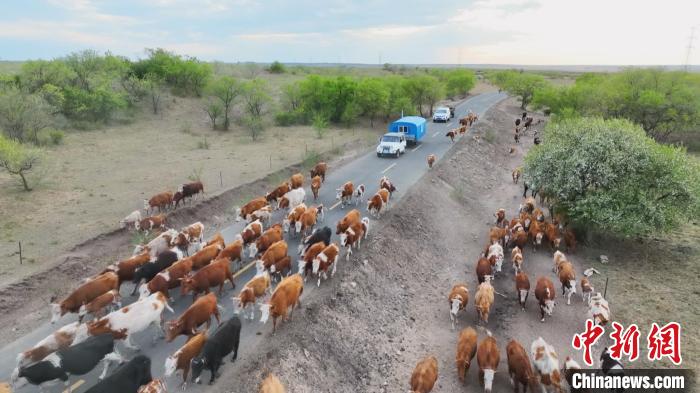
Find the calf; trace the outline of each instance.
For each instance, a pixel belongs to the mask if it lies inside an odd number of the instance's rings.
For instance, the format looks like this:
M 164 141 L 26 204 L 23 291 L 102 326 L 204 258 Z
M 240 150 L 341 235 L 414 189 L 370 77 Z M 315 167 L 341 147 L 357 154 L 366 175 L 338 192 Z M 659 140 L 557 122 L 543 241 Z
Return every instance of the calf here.
M 267 205 L 269 203 L 265 197 L 259 197 L 250 201 L 240 208 L 236 209 L 236 221 L 240 221 L 244 219 L 249 215 L 259 209 Z
M 553 312 L 554 306 L 556 305 L 554 301 L 555 297 L 555 291 L 554 286 L 552 282 L 549 278 L 543 276 L 539 278 L 536 283 L 535 294 L 536 298 L 538 302 L 541 314 L 541 322 L 545 322 L 545 314 L 551 316 Z
M 86 374 L 96 367 L 98 363 L 104 362 L 104 368 L 99 378 L 103 379 L 106 375 L 110 362 L 120 362 L 124 360 L 114 349 L 114 338 L 109 334 L 101 334 L 86 339 L 69 347 L 61 349 L 38 362 L 16 370 L 11 377 L 11 381 L 15 390 L 29 383 L 42 386 L 48 384 L 58 379 L 64 382 L 66 386 L 70 385 L 69 379 L 70 375 L 82 375 Z
M 151 366 L 151 359 L 144 355 L 138 355 L 126 363 L 121 365 L 111 374 L 86 391 L 86 393 L 119 393 L 142 392 L 140 386 L 147 385 L 152 381 Z M 164 392 L 164 390 L 159 391 Z
M 570 262 L 566 261 L 559 266 L 559 271 L 558 273 L 559 279 L 562 285 L 562 294 L 567 297 L 567 305 L 570 305 L 570 300 L 572 295 L 576 293 L 576 280 L 575 271 L 573 266 Z
M 123 282 L 133 280 L 136 269 L 142 266 L 150 261 L 150 255 L 147 249 L 140 254 L 132 257 L 128 259 L 109 265 L 102 273 L 110 271 L 118 275 L 118 286 L 117 290 L 119 290 Z
M 17 356 L 17 367 L 21 368 L 33 363 L 40 361 L 56 351 L 62 349 L 69 347 L 73 342 L 79 329 L 84 329 L 87 327 L 78 322 L 74 322 L 60 328 L 46 337 L 29 350 L 22 352 Z
M 310 170 L 310 177 L 312 178 L 318 176 L 320 176 L 323 182 L 325 182 L 325 176 L 327 171 L 328 165 L 324 162 L 320 162 L 315 165 L 315 167 Z
M 295 225 L 296 233 L 305 236 L 307 232 L 311 232 L 316 224 L 318 218 L 323 222 L 324 214 L 324 208 L 322 204 L 317 206 L 312 206 L 306 209 L 304 212 L 296 222 Z
M 467 327 L 460 332 L 457 345 L 456 360 L 456 364 L 458 377 L 461 382 L 464 383 L 466 375 L 470 366 L 472 360 L 475 355 L 477 348 L 477 332 L 471 327 Z
M 164 271 L 157 274 L 147 283 L 139 288 L 140 298 L 144 298 L 152 294 L 159 292 L 163 294 L 164 296 L 169 297 L 169 290 L 180 286 L 182 281 L 192 270 L 193 262 L 192 257 L 187 257 L 175 263 Z
M 249 254 L 251 258 L 255 257 L 260 253 L 265 252 L 270 246 L 276 242 L 283 240 L 283 228 L 281 224 L 276 224 L 266 230 L 254 243 L 251 243 L 249 250 Z
M 93 315 L 96 318 L 103 316 L 105 309 L 113 306 L 116 308 L 121 308 L 121 298 L 118 289 L 113 289 L 99 296 L 90 302 L 81 306 L 78 312 L 78 321 L 82 322 L 83 318 L 89 313 Z
M 288 308 L 292 308 L 289 314 L 289 319 L 291 319 L 294 308 L 301 305 L 300 301 L 300 297 L 303 292 L 303 281 L 301 275 L 297 273 L 283 279 L 276 287 L 268 303 L 261 306 L 262 317 L 260 321 L 265 324 L 271 315 L 273 320 L 273 335 L 276 330 L 276 320 L 281 316 L 283 320 L 287 320 L 287 314 Z
M 527 353 L 523 346 L 516 340 L 512 339 L 507 345 L 506 349 L 508 365 L 508 371 L 512 385 L 516 393 L 520 390 L 521 385 L 523 389 L 523 393 L 527 392 L 529 386 L 531 392 L 535 392 L 535 388 L 537 387 L 537 378 L 533 373 L 531 364 Z
M 469 295 L 468 289 L 466 284 L 458 284 L 453 286 L 448 296 L 448 302 L 450 306 L 450 317 L 452 325 L 452 329 L 454 330 L 456 320 L 458 316 L 458 312 L 465 309 L 468 303 Z
M 143 281 L 149 282 L 159 273 L 169 268 L 179 259 L 179 255 L 173 251 L 166 251 L 159 255 L 154 263 L 146 263 L 134 271 L 133 277 L 134 288 L 131 294 L 133 296 Z
M 379 218 L 381 216 L 381 212 L 384 205 L 383 199 L 379 193 L 377 193 L 368 200 L 367 210 L 371 216 Z
M 135 229 L 143 231 L 147 234 L 152 230 L 159 228 L 163 228 L 166 224 L 167 218 L 165 214 L 158 214 L 160 215 L 147 217 L 135 223 Z
M 522 271 L 523 258 L 522 251 L 518 246 L 515 246 L 512 251 L 511 254 L 512 263 L 515 274 Z
M 608 303 L 599 292 L 590 298 L 589 303 L 588 318 L 593 320 L 596 325 L 600 325 L 605 326 L 610 320 L 610 311 Z
M 528 241 L 528 235 L 525 231 L 521 225 L 513 234 L 512 237 L 513 241 L 513 245 L 521 250 L 523 250 Z
M 516 292 L 518 295 L 518 301 L 523 310 L 525 310 L 526 301 L 529 295 L 530 286 L 530 282 L 528 276 L 522 271 L 520 271 L 516 274 L 515 279 Z
M 331 234 L 332 236 L 331 229 L 326 226 L 320 229 L 315 229 L 311 235 L 303 239 L 298 248 L 299 255 L 303 255 L 307 250 L 310 246 L 318 242 L 323 242 L 326 246 L 330 244 Z
M 488 251 L 487 258 L 491 264 L 495 267 L 495 272 L 500 273 L 502 269 L 502 264 L 504 259 L 504 255 L 503 248 L 499 243 L 495 243 L 490 245 Z
M 308 247 L 302 259 L 298 261 L 299 266 L 298 269 L 298 273 L 303 275 L 305 281 L 308 276 L 308 272 L 313 270 L 313 261 L 317 255 L 321 253 L 327 246 L 322 240 Z
M 187 339 L 184 345 L 173 354 L 166 359 L 164 368 L 166 377 L 171 377 L 178 371 L 182 371 L 182 382 L 180 385 L 184 391 L 187 387 L 187 378 L 190 373 L 190 365 L 193 359 L 201 353 L 205 343 L 207 342 L 207 331 L 202 331 Z
M 488 318 L 491 307 L 494 301 L 494 289 L 490 282 L 491 280 L 491 276 L 486 276 L 484 282 L 478 285 L 475 297 L 475 307 L 479 316 L 479 320 L 484 322 L 486 325 L 488 322 Z
M 590 301 L 594 288 L 590 283 L 588 277 L 583 276 L 585 277 L 582 277 L 580 282 L 581 290 L 582 301 L 590 303 Z
M 306 195 L 304 188 L 296 188 L 298 189 L 293 189 L 286 193 L 280 200 L 278 204 L 278 208 L 286 208 L 291 209 L 303 203 L 305 199 Z
M 336 228 L 336 234 L 339 235 L 347 230 L 347 228 L 357 222 L 361 222 L 361 218 L 359 210 L 354 209 L 349 212 L 337 223 Z
M 271 372 L 262 382 L 258 393 L 285 393 L 284 387 L 278 378 L 274 375 Z
M 343 207 L 350 202 L 353 197 L 354 193 L 354 187 L 352 182 L 349 181 L 344 184 L 342 188 L 336 189 L 336 197 L 340 202 L 341 208 L 345 208 Z
M 543 392 L 548 388 L 552 388 L 559 392 L 563 392 L 561 385 L 561 377 L 559 369 L 558 357 L 552 346 L 547 343 L 540 337 L 531 344 L 531 352 L 530 354 L 533 361 L 533 365 L 536 372 L 539 377 L 539 381 L 542 385 Z
M 213 384 L 215 380 L 219 375 L 219 369 L 223 362 L 223 358 L 233 351 L 231 362 L 235 361 L 237 357 L 240 339 L 241 322 L 237 315 L 220 325 L 207 341 L 204 345 L 200 355 L 194 358 L 191 363 L 192 369 L 192 381 L 201 383 L 200 375 L 204 369 L 210 370 L 211 374 L 209 385 Z
M 488 336 L 479 343 L 477 350 L 477 360 L 479 367 L 479 382 L 484 388 L 486 393 L 490 393 L 492 390 L 494 375 L 498 367 L 500 359 L 500 352 L 496 341 L 489 331 L 487 331 Z
M 171 206 L 173 202 L 173 194 L 170 192 L 163 192 L 153 196 L 149 199 L 144 201 L 144 209 L 148 215 L 150 210 L 154 210 L 157 206 L 159 213 Z
M 319 194 L 320 187 L 321 189 L 322 180 L 320 176 L 316 176 L 311 179 L 311 188 L 310 186 L 315 202 L 318 198 Z
M 120 227 L 121 228 L 125 228 L 129 226 L 131 226 L 135 227 L 136 223 L 138 223 L 142 218 L 141 212 L 139 210 L 135 210 L 121 220 L 119 221 Z
M 249 320 L 253 320 L 258 299 L 262 297 L 270 291 L 271 285 L 270 275 L 266 272 L 261 275 L 256 276 L 246 283 L 244 287 L 240 292 L 237 297 L 233 297 L 232 300 L 237 313 L 243 311 L 250 306 Z
M 431 392 L 438 377 L 438 363 L 435 356 L 430 356 L 421 360 L 416 366 L 412 374 L 410 384 L 411 382 L 411 393 L 427 393 Z
M 190 243 L 196 242 L 203 243 L 204 239 L 204 225 L 200 222 L 196 222 L 186 227 L 181 230 L 181 234 L 185 236 L 187 241 Z
M 283 182 L 272 191 L 267 193 L 265 197 L 268 203 L 276 202 L 286 194 L 290 190 L 289 185 L 287 182 Z
M 246 247 L 260 237 L 263 232 L 263 224 L 259 221 L 254 221 L 246 226 L 240 234 L 243 242 L 243 246 Z
M 476 267 L 476 272 L 479 283 L 483 283 L 486 277 L 492 277 L 493 275 L 492 265 L 488 259 L 482 257 L 478 261 Z
M 199 293 L 209 293 L 209 288 L 219 286 L 219 295 L 223 294 L 223 287 L 227 279 L 231 283 L 232 289 L 235 289 L 235 285 L 230 267 L 230 259 L 222 258 L 214 261 L 214 262 L 198 271 L 192 275 L 182 279 L 181 290 L 181 294 L 184 296 L 191 292 L 193 293 L 193 302 Z
M 359 205 L 358 204 L 363 202 L 363 198 L 366 191 L 365 185 L 364 184 L 360 184 L 355 190 L 353 194 L 353 198 L 355 199 L 355 206 Z
M 219 306 L 216 297 L 212 292 L 195 301 L 191 306 L 187 308 L 179 318 L 166 323 L 166 342 L 170 342 L 180 335 L 186 335 L 190 337 L 196 334 L 198 329 L 201 325 L 206 323 L 206 327 L 205 332 L 211 325 L 211 320 L 212 314 L 216 319 L 218 324 L 220 324 Z
M 116 273 L 110 272 L 105 272 L 97 277 L 86 282 L 76 289 L 68 296 L 59 303 L 55 303 L 51 304 L 51 324 L 57 322 L 59 318 L 68 313 L 78 313 L 82 305 L 90 302 L 99 296 L 111 290 L 115 290 L 119 288 L 119 279 Z
M 392 196 L 396 189 L 392 182 L 385 176 L 384 176 L 379 180 L 379 185 L 380 189 L 386 189 Z
M 297 174 L 293 174 L 290 178 L 289 183 L 291 189 L 295 189 L 302 188 L 303 186 L 303 182 L 304 178 L 303 174 L 299 173 L 295 173 Z
M 429 169 L 432 169 L 433 166 L 436 161 L 437 157 L 433 154 L 429 154 L 427 157 L 427 163 L 429 167 Z
M 87 334 L 94 336 L 105 333 L 109 333 L 116 339 L 123 339 L 126 347 L 133 350 L 140 349 L 131 342 L 131 336 L 136 333 L 140 332 L 152 325 L 157 327 L 159 332 L 162 331 L 161 324 L 163 311 L 167 309 L 171 312 L 173 312 L 172 308 L 168 305 L 166 297 L 161 293 L 155 293 L 151 295 L 113 312 L 97 320 L 87 324 Z M 76 342 L 82 341 L 85 337 L 80 337 L 76 335 Z
M 346 257 L 346 261 L 349 261 L 350 256 L 352 252 L 352 247 L 354 244 L 358 250 L 360 248 L 361 240 L 364 238 L 366 238 L 369 230 L 369 218 L 363 217 L 360 223 L 356 223 L 349 227 L 345 232 L 340 235 L 340 245 L 347 248 Z
M 332 243 L 315 257 L 312 262 L 312 273 L 318 277 L 317 286 L 320 287 L 321 278 L 328 279 L 327 272 L 329 267 L 332 267 L 330 276 L 333 277 L 336 271 L 339 254 L 339 247 L 334 243 Z

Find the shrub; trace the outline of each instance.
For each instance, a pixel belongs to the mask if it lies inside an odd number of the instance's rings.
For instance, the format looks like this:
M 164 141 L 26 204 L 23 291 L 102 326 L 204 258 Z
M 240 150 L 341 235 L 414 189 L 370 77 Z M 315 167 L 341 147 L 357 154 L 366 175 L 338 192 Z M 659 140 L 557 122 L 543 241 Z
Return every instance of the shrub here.
M 65 135 L 63 131 L 57 130 L 50 130 L 49 133 L 50 138 L 53 145 L 58 145 L 62 144 Z
M 268 71 L 271 73 L 279 74 L 287 72 L 286 71 L 286 69 L 284 65 L 278 61 L 275 61 L 269 66 Z
M 302 124 L 306 122 L 306 118 L 303 112 L 298 110 L 299 111 L 285 112 L 279 112 L 275 114 L 275 124 L 279 126 L 289 126 L 293 125 Z
M 42 156 L 42 152 L 36 148 L 26 146 L 14 140 L 8 139 L 0 134 L 0 166 L 11 175 L 20 177 L 24 191 L 31 191 L 26 175 L 36 168 Z
M 328 121 L 324 116 L 320 114 L 316 114 L 313 119 L 312 124 L 318 138 L 322 139 L 327 132 L 328 128 Z

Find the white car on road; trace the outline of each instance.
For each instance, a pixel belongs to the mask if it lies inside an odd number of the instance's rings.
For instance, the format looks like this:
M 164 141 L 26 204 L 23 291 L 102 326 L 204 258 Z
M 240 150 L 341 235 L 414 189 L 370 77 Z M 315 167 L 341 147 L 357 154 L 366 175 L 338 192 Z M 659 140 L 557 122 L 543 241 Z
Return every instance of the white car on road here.
M 450 119 L 450 109 L 446 107 L 438 107 L 433 114 L 433 122 L 448 122 Z
M 381 137 L 380 136 L 379 144 L 376 149 L 377 156 L 380 157 L 384 155 L 391 155 L 397 158 L 401 155 L 405 153 L 407 143 L 405 135 L 401 133 L 387 133 Z

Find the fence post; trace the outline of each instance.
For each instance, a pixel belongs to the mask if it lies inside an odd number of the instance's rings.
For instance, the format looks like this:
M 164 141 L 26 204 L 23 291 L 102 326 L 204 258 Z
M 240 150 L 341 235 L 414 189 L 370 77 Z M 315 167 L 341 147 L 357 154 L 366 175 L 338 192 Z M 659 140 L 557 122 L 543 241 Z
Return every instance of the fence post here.
M 220 186 L 223 187 L 222 173 L 220 170 Z
M 270 154 L 269 159 L 269 167 L 271 170 L 272 166 L 272 157 Z
M 21 266 L 23 262 L 22 249 L 21 241 L 18 241 L 19 251 L 19 258 L 20 264 Z
M 604 295 L 603 298 L 607 300 L 608 300 L 606 295 L 607 295 L 608 282 L 609 278 L 607 276 L 606 278 L 605 287 L 604 291 Z

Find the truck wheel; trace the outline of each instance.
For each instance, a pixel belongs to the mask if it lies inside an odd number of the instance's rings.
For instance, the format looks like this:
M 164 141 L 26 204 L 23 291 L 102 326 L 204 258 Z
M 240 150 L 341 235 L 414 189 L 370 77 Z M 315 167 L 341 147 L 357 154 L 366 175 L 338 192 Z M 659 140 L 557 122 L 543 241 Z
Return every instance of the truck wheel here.
M 381 158 L 382 154 L 381 156 L 381 153 L 377 153 L 377 157 Z
M 399 158 L 401 153 L 400 150 L 397 150 L 396 153 L 396 158 Z

